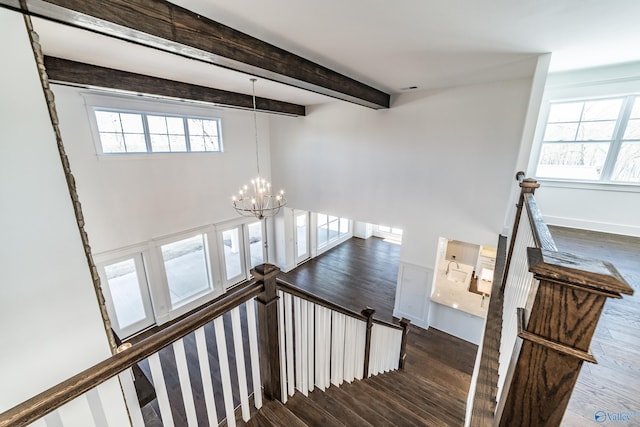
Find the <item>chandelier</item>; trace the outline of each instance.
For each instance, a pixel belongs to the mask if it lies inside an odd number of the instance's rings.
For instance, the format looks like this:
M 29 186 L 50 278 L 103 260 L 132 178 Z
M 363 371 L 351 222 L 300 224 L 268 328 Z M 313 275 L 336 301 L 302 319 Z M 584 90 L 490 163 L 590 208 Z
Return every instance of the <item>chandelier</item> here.
M 257 173 L 257 177 L 251 180 L 250 185 L 244 185 L 232 199 L 234 208 L 241 216 L 255 217 L 261 220 L 264 218 L 274 216 L 279 212 L 280 208 L 286 205 L 286 201 L 283 190 L 274 195 L 271 191 L 271 184 L 265 179 L 260 176 L 258 148 L 257 115 L 256 105 L 255 86 L 256 78 L 251 78 L 253 93 L 253 107 Z

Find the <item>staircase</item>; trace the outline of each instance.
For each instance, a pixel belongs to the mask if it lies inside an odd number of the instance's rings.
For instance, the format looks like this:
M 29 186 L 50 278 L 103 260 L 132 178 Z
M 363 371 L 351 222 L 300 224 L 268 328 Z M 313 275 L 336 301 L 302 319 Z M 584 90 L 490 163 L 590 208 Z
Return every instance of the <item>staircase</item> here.
M 404 371 L 395 371 L 351 383 L 345 383 L 339 387 L 332 386 L 323 392 L 317 388 L 306 397 L 299 391 L 284 404 L 278 401 L 269 401 L 245 423 L 238 419 L 238 425 L 255 427 L 282 426 L 446 426 L 460 426 L 464 425 L 465 403 L 461 396 L 457 397 L 440 384 Z

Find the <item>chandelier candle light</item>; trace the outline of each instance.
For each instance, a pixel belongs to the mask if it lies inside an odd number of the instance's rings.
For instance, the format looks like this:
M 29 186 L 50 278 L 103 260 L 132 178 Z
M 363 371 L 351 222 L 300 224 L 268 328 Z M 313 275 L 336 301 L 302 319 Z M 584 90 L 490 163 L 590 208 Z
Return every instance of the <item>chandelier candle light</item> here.
M 261 220 L 264 218 L 274 216 L 279 212 L 280 208 L 286 205 L 286 201 L 283 190 L 274 196 L 271 192 L 271 184 L 265 179 L 260 177 L 258 149 L 257 117 L 255 87 L 256 78 L 251 79 L 253 87 L 253 102 L 254 124 L 256 150 L 257 178 L 251 180 L 251 186 L 244 185 L 239 191 L 237 196 L 233 196 L 233 207 L 240 215 L 244 216 L 255 217 Z

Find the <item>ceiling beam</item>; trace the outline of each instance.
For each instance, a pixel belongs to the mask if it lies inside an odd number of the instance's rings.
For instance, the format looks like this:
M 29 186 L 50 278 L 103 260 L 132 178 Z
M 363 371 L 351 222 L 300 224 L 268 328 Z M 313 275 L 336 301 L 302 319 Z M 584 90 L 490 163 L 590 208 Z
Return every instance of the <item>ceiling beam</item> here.
M 207 102 L 229 107 L 253 109 L 253 97 L 249 95 L 232 92 L 196 85 L 92 65 L 53 57 L 45 56 L 44 60 L 47 73 L 50 81 L 86 87 L 97 87 L 183 99 Z M 260 111 L 298 116 L 305 116 L 305 106 L 264 98 L 256 97 L 256 108 Z
M 390 95 L 318 64 L 205 17 L 163 0 L 22 0 L 19 7 L 22 12 L 64 23 L 114 37 L 242 72 L 376 109 L 388 108 L 390 104 Z M 15 7 L 16 0 L 0 0 L 0 4 Z

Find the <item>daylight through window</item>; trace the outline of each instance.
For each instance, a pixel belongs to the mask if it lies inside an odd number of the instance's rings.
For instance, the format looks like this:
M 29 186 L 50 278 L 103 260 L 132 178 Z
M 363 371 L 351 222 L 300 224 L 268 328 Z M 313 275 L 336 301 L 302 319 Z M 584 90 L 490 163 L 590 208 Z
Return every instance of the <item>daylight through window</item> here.
M 208 152 L 221 152 L 222 148 L 220 134 L 220 120 L 216 119 L 154 114 L 149 113 L 107 109 L 95 109 L 96 124 L 103 154 L 132 153 Z
M 611 182 L 640 183 L 640 100 L 635 95 L 617 98 L 551 103 L 541 144 L 536 176 L 543 178 L 555 178 L 573 180 Z

